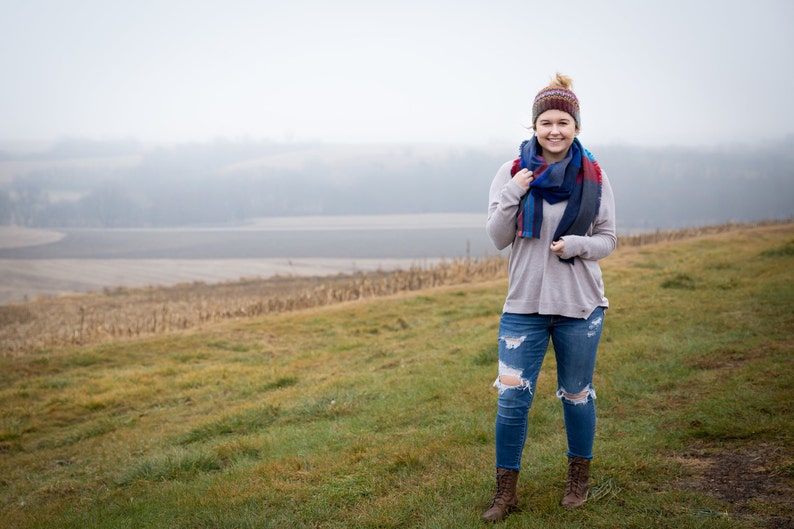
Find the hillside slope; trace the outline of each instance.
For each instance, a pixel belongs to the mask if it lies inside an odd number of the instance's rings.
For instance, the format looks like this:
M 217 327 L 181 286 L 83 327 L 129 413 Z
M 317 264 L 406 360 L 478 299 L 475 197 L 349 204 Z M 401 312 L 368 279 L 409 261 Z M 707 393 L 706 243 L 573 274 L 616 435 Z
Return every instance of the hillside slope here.
M 192 528 L 289 527 L 481 527 L 479 517 L 492 493 L 496 330 L 507 281 L 498 279 L 450 285 L 288 312 L 263 314 L 150 337 L 7 354 L 0 359 L 0 499 L 0 527 Z M 596 376 L 599 415 L 593 493 L 585 509 L 571 513 L 558 507 L 564 476 L 565 439 L 550 354 L 539 379 L 520 487 L 522 511 L 511 515 L 504 527 L 638 527 L 715 528 L 790 527 L 794 509 L 794 424 L 792 410 L 794 303 L 794 224 L 742 228 L 690 239 L 622 249 L 602 263 L 610 302 Z

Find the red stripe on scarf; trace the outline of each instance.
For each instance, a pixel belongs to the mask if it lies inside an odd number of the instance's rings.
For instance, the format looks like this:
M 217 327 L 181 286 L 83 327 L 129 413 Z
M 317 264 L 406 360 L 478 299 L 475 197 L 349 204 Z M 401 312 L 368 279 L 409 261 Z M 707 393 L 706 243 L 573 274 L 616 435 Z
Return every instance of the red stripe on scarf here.
M 518 158 L 514 160 L 511 170 L 511 176 L 515 176 L 515 175 L 521 168 L 521 160 L 522 159 Z

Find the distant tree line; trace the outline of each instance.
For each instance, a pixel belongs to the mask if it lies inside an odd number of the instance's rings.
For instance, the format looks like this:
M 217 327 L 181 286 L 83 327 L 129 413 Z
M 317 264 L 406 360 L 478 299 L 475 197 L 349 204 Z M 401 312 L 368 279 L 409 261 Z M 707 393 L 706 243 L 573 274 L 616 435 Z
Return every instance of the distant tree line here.
M 232 223 L 256 217 L 310 215 L 485 212 L 490 181 L 501 163 L 515 156 L 517 147 L 483 149 L 445 146 L 333 146 L 318 144 L 224 141 L 147 149 L 135 142 L 89 142 L 74 141 L 57 144 L 51 150 L 22 159 L 0 152 L 0 163 L 12 161 L 53 161 L 42 168 L 18 174 L 0 185 L 0 224 L 47 228 L 106 228 L 161 227 Z M 608 146 L 592 149 L 611 180 L 617 202 L 619 225 L 635 228 L 672 228 L 722 222 L 790 218 L 794 212 L 794 154 L 781 143 L 765 147 L 737 146 L 713 149 Z M 91 166 L 90 158 L 137 155 L 141 161 L 131 166 Z M 88 160 L 81 168 L 57 162 L 70 159 Z

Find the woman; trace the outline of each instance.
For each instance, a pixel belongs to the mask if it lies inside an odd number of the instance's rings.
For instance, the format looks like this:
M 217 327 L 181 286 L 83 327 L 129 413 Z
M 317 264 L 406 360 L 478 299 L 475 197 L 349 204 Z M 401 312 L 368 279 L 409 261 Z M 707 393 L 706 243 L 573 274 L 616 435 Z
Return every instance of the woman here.
M 512 245 L 509 262 L 509 287 L 500 322 L 498 376 L 494 384 L 498 391 L 498 405 L 495 428 L 497 489 L 492 502 L 483 519 L 490 521 L 502 520 L 518 504 L 516 488 L 527 431 L 528 416 L 542 362 L 551 338 L 557 362 L 557 397 L 561 399 L 568 444 L 568 474 L 562 505 L 571 508 L 579 507 L 586 501 L 596 421 L 594 400 L 596 396 L 592 381 L 605 310 L 608 306 L 598 260 L 607 257 L 616 247 L 614 200 L 609 182 L 593 157 L 579 142 L 580 120 L 579 101 L 571 89 L 571 79 L 558 73 L 549 85 L 538 92 L 533 104 L 532 121 L 533 137 L 521 144 L 519 158 L 504 164 L 498 171 L 491 185 L 487 229 L 488 235 L 499 250 Z

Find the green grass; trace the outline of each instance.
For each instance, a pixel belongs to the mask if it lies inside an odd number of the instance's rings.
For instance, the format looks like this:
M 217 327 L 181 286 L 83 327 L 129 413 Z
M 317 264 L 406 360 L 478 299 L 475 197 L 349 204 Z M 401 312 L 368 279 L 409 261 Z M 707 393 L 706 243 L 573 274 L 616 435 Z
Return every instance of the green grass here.
M 28 528 L 475 528 L 493 493 L 493 424 L 495 409 L 496 335 L 506 281 L 434 289 L 292 313 L 267 315 L 156 338 L 0 358 L 0 528 Z M 794 325 L 794 226 L 788 224 L 742 229 L 674 243 L 622 249 L 602 263 L 610 301 L 595 380 L 599 418 L 591 497 L 585 509 L 571 512 L 558 507 L 565 474 L 565 437 L 555 383 L 553 355 L 549 355 L 539 380 L 519 486 L 522 509 L 501 524 L 507 528 L 761 528 L 793 516 L 789 497 L 794 486 L 792 340 Z M 778 495 L 766 490 L 740 501 L 728 501 L 709 488 L 707 463 L 724 454 L 765 454 L 752 468 L 784 488 Z

